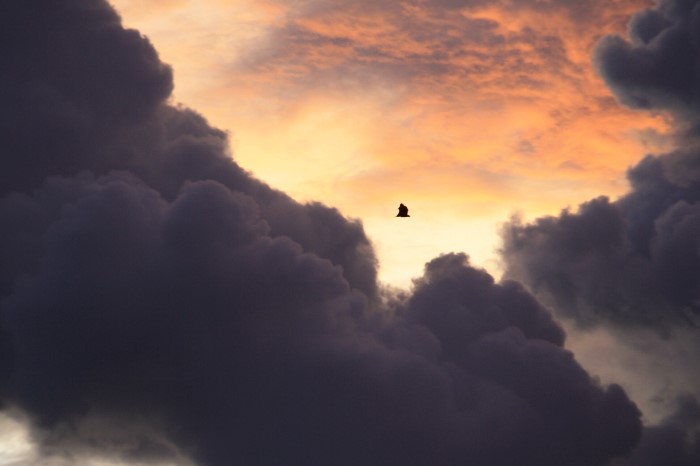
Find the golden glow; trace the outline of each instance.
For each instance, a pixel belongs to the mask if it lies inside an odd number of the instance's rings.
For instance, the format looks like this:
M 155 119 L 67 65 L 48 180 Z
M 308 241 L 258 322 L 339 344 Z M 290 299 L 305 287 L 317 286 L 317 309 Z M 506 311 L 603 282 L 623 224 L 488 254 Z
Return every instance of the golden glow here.
M 615 197 L 626 191 L 625 170 L 646 153 L 667 150 L 663 135 L 669 130 L 664 118 L 619 108 L 593 68 L 590 58 L 595 41 L 603 34 L 624 32 L 625 20 L 648 1 L 591 2 L 585 10 L 575 4 L 561 7 L 508 9 L 493 2 L 488 8 L 452 10 L 397 2 L 358 2 L 179 0 L 148 1 L 114 0 L 127 26 L 139 29 L 151 39 L 165 61 L 173 65 L 176 79 L 175 99 L 199 111 L 215 125 L 230 131 L 235 160 L 260 178 L 300 200 L 319 200 L 363 221 L 378 251 L 381 267 L 380 278 L 394 285 L 407 286 L 412 276 L 420 275 L 423 263 L 441 252 L 464 251 L 477 263 L 498 274 L 494 251 L 498 243 L 498 225 L 516 210 L 528 218 L 557 211 L 603 193 Z M 411 220 L 394 218 L 399 201 L 411 208 Z
M 16 412 L 8 413 L 0 413 L 0 464 L 30 464 L 22 462 L 34 457 L 34 448 L 29 430 L 21 418 L 20 414 Z

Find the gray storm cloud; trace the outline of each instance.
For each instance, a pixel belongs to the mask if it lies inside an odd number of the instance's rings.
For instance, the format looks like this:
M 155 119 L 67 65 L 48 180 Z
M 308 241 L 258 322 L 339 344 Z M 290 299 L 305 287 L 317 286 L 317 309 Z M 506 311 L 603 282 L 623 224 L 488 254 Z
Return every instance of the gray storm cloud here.
M 0 5 L 0 56 L 4 64 L 0 77 L 0 398 L 5 409 L 24 413 L 44 463 L 78 462 L 89 454 L 143 463 L 174 462 L 228 466 L 232 464 L 423 465 L 596 465 L 630 452 L 642 434 L 639 411 L 619 385 L 601 386 L 563 346 L 566 335 L 547 310 L 517 281 L 496 282 L 486 272 L 473 268 L 464 254 L 447 254 L 431 261 L 411 292 L 389 296 L 376 282 L 376 259 L 361 224 L 320 203 L 300 204 L 253 178 L 230 159 L 226 135 L 193 111 L 168 104 L 173 75 L 144 37 L 121 26 L 120 19 L 106 2 L 96 0 L 52 1 L 31 0 Z
M 646 157 L 628 171 L 630 192 L 614 202 L 604 196 L 584 203 L 575 211 L 567 209 L 558 216 L 544 217 L 527 224 L 516 218 L 504 227 L 502 256 L 509 276 L 522 281 L 540 298 L 554 307 L 559 315 L 583 329 L 607 328 L 626 345 L 657 368 L 646 375 L 650 382 L 666 384 L 660 397 L 679 407 L 657 426 L 646 429 L 640 447 L 629 464 L 695 464 L 700 461 L 696 396 L 700 393 L 696 363 L 700 353 L 700 217 L 700 177 L 697 170 L 700 153 L 697 131 L 699 118 L 700 64 L 700 1 L 665 0 L 634 15 L 630 22 L 628 39 L 616 36 L 602 38 L 595 52 L 595 61 L 602 76 L 621 103 L 634 108 L 668 113 L 676 124 L 678 148 L 670 153 Z M 667 353 L 677 355 L 670 360 Z
M 583 324 L 606 320 L 626 324 L 670 325 L 679 324 L 696 325 L 698 310 L 700 258 L 697 247 L 697 202 L 700 198 L 700 178 L 696 168 L 700 155 L 697 137 L 686 131 L 698 114 L 695 102 L 700 85 L 698 70 L 698 43 L 693 38 L 697 28 L 695 18 L 700 11 L 697 2 L 666 1 L 634 16 L 630 24 L 631 42 L 616 36 L 602 39 L 596 51 L 596 59 L 600 72 L 623 103 L 637 107 L 668 111 L 680 123 L 679 148 L 668 154 L 646 157 L 627 172 L 631 191 L 616 201 L 601 197 L 582 204 L 575 213 L 568 209 L 557 217 L 545 217 L 526 225 L 516 219 L 504 229 L 505 246 L 503 255 L 512 276 L 525 278 L 530 286 L 547 294 L 560 310 Z

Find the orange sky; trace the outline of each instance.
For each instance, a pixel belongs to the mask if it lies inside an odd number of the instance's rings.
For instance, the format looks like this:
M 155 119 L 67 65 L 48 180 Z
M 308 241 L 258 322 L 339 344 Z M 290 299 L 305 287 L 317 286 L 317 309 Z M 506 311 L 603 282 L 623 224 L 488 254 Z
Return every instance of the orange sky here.
M 126 25 L 138 29 L 152 40 L 164 60 L 174 67 L 176 86 L 174 100 L 197 110 L 217 126 L 229 131 L 235 160 L 260 178 L 300 200 L 319 200 L 363 221 L 380 258 L 380 279 L 397 286 L 408 286 L 426 261 L 442 252 L 463 251 L 497 276 L 498 227 L 515 211 L 528 218 L 551 213 L 601 194 L 617 196 L 626 191 L 625 169 L 644 155 L 668 149 L 667 124 L 663 117 L 621 109 L 595 73 L 590 54 L 597 38 L 606 33 L 623 33 L 630 14 L 652 2 L 641 0 L 592 0 L 588 2 L 517 0 L 426 0 L 409 2 L 303 0 L 292 2 L 269 0 L 113 0 Z M 399 201 L 410 206 L 411 220 L 394 218 Z

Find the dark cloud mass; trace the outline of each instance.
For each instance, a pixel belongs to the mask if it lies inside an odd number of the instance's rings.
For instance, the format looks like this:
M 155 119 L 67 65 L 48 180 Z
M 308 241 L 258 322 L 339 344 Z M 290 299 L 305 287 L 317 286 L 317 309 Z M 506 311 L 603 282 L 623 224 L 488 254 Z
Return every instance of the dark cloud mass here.
M 695 126 L 700 112 L 700 56 L 698 52 L 700 44 L 700 9 L 696 1 L 660 0 L 657 6 L 638 12 L 629 23 L 629 42 L 618 36 L 605 37 L 599 45 L 596 56 L 601 74 L 622 103 L 634 108 L 671 110 L 678 118 L 679 123 Z
M 630 457 L 618 463 L 622 466 L 653 466 L 665 464 L 677 466 L 691 466 L 700 463 L 700 407 L 696 398 L 685 396 L 678 399 L 673 413 L 659 425 L 646 428 L 639 445 Z
M 526 226 L 516 219 L 504 228 L 504 257 L 511 276 L 524 280 L 528 285 L 548 296 L 558 309 L 585 324 L 605 319 L 624 324 L 697 324 L 700 310 L 700 258 L 697 238 L 700 231 L 698 204 L 700 200 L 700 141 L 685 130 L 700 114 L 695 102 L 700 84 L 698 43 L 692 38 L 699 32 L 695 17 L 700 13 L 700 2 L 682 1 L 663 1 L 655 8 L 643 11 L 634 16 L 630 24 L 631 43 L 619 37 L 604 38 L 598 45 L 596 56 L 601 72 L 623 103 L 671 112 L 681 126 L 680 147 L 671 153 L 659 156 L 648 156 L 627 172 L 632 191 L 615 202 L 603 197 L 582 204 L 576 213 L 566 209 L 559 217 L 541 218 Z
M 678 131 L 678 148 L 671 153 L 646 157 L 628 171 L 630 192 L 616 201 L 601 197 L 582 204 L 576 212 L 567 209 L 558 216 L 544 217 L 527 224 L 516 218 L 504 227 L 502 257 L 509 277 L 520 280 L 564 317 L 584 328 L 609 327 L 624 344 L 634 345 L 640 353 L 653 348 L 650 339 L 640 345 L 642 331 L 652 330 L 663 339 L 664 352 L 688 344 L 683 335 L 692 334 L 693 342 L 683 356 L 669 364 L 683 367 L 687 380 L 675 380 L 667 385 L 665 399 L 679 399 L 680 409 L 656 426 L 646 428 L 639 448 L 629 461 L 636 465 L 668 464 L 681 465 L 700 463 L 696 398 L 700 393 L 700 385 L 687 381 L 696 380 L 700 318 L 700 172 L 700 142 L 697 137 L 700 88 L 700 1 L 662 0 L 653 7 L 636 13 L 629 24 L 629 41 L 618 36 L 601 39 L 595 52 L 595 59 L 601 74 L 622 103 L 631 107 L 667 113 L 675 120 Z M 646 353 L 648 360 L 662 361 L 664 356 Z M 655 377 L 663 379 L 664 370 L 661 364 Z
M 231 160 L 225 135 L 194 112 L 168 104 L 173 76 L 144 37 L 121 26 L 119 18 L 105 2 L 95 0 L 31 1 L 1 3 L 0 86 L 0 396 L 4 407 L 25 412 L 44 464 L 79 464 L 86 455 L 117 456 L 124 460 L 156 463 L 165 458 L 185 465 L 184 455 L 203 465 L 427 465 L 596 465 L 629 452 L 641 436 L 640 413 L 618 385 L 604 387 L 589 376 L 563 346 L 564 333 L 545 308 L 517 282 L 496 283 L 488 274 L 469 265 L 466 255 L 450 254 L 432 260 L 410 294 L 388 295 L 378 290 L 374 254 L 360 224 L 321 204 L 302 204 L 252 178 Z M 693 214 L 690 206 L 668 215 L 668 221 Z

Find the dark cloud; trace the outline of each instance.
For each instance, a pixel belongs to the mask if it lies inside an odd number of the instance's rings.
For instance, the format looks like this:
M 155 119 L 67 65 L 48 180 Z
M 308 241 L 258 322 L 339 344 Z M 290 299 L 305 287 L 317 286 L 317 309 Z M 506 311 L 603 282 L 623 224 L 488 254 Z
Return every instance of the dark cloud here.
M 618 206 L 604 197 L 582 204 L 577 212 L 564 211 L 559 217 L 541 218 L 530 224 L 523 224 L 519 219 L 514 219 L 502 229 L 504 239 L 502 255 L 509 276 L 519 278 L 550 302 L 561 313 L 576 320 L 580 325 L 590 325 L 603 318 L 622 323 L 647 322 L 654 325 L 664 318 L 673 318 L 660 307 L 658 300 L 649 300 L 656 295 L 651 288 L 650 265 L 646 257 L 633 254 L 630 239 L 627 235 L 626 224 Z
M 654 466 L 658 465 L 691 466 L 700 463 L 700 405 L 694 397 L 688 395 L 677 398 L 675 412 L 662 421 L 659 425 L 646 428 L 639 445 L 632 456 L 618 464 L 625 466 Z
M 85 419 L 97 412 L 107 417 L 129 412 L 159 420 L 166 432 L 185 446 L 196 445 L 197 457 L 206 464 L 252 463 L 379 464 L 461 464 L 469 461 L 489 464 L 561 464 L 594 464 L 627 451 L 639 437 L 639 413 L 618 386 L 601 389 L 561 346 L 564 336 L 547 311 L 516 283 L 495 284 L 490 276 L 467 265 L 465 256 L 451 255 L 432 260 L 412 296 L 398 300 L 391 315 L 369 310 L 365 296 L 351 292 L 339 269 L 286 238 L 272 239 L 252 200 L 209 180 L 188 185 L 170 206 L 156 192 L 127 176 L 115 175 L 97 180 L 86 177 L 67 188 L 88 191 L 51 228 L 45 240 L 49 246 L 41 272 L 22 281 L 1 308 L 8 332 L 16 340 L 11 388 L 16 400 L 45 429 L 68 422 L 74 444 Z M 104 436 L 110 440 L 116 435 L 107 428 Z
M 14 40 L 2 42 L 2 101 L 0 218 L 0 400 L 26 414 L 45 464 L 76 464 L 92 454 L 154 464 L 164 460 L 185 464 L 190 457 L 202 464 L 457 465 L 594 465 L 630 451 L 641 435 L 640 413 L 617 384 L 605 388 L 589 376 L 563 346 L 565 334 L 543 306 L 515 281 L 497 283 L 485 272 L 471 267 L 465 255 L 451 254 L 432 260 L 410 294 L 391 296 L 378 292 L 374 254 L 359 222 L 346 219 L 336 210 L 317 203 L 302 205 L 251 177 L 231 160 L 225 135 L 192 111 L 167 104 L 172 75 L 143 36 L 124 28 L 105 2 L 88 0 L 3 2 L 0 29 Z
M 558 314 L 582 328 L 605 326 L 611 329 L 620 345 L 648 361 L 663 361 L 670 353 L 679 356 L 667 366 L 657 364 L 651 372 L 643 375 L 658 384 L 667 381 L 663 398 L 680 397 L 679 410 L 657 425 L 645 427 L 640 446 L 622 465 L 696 464 L 698 460 L 697 398 L 700 388 L 695 377 L 700 318 L 700 177 L 697 169 L 700 152 L 695 132 L 700 114 L 698 106 L 698 36 L 700 1 L 668 0 L 635 14 L 629 25 L 629 40 L 615 36 L 601 39 L 594 56 L 601 73 L 620 101 L 627 106 L 670 114 L 677 124 L 679 148 L 667 154 L 646 157 L 628 171 L 630 192 L 614 202 L 603 196 L 580 205 L 577 211 L 565 210 L 557 216 L 543 217 L 527 224 L 516 218 L 504 226 L 502 255 L 507 276 L 523 281 L 543 301 L 552 305 Z M 665 340 L 660 344 L 644 333 L 650 330 Z
M 697 203 L 700 199 L 700 182 L 692 181 L 698 149 L 694 146 L 662 156 L 645 158 L 627 173 L 633 190 L 615 202 L 603 197 L 582 204 L 576 212 L 565 210 L 559 216 L 540 218 L 527 225 L 516 219 L 504 227 L 503 257 L 510 276 L 522 280 L 544 297 L 562 313 L 583 325 L 598 323 L 602 320 L 625 325 L 649 325 L 664 331 L 673 325 L 698 325 L 700 285 L 697 279 L 700 268 L 697 239 L 699 230 Z
M 700 55 L 700 10 L 696 1 L 673 0 L 661 0 L 657 6 L 638 12 L 632 19 L 629 25 L 630 42 L 618 36 L 605 37 L 600 43 L 596 51 L 596 61 L 602 76 L 622 103 L 634 108 L 669 110 L 674 113 L 683 125 L 697 125 L 700 100 Z
M 0 177 L 2 193 L 27 189 L 53 174 L 72 174 L 80 168 L 93 167 L 104 170 L 113 162 L 109 149 L 124 128 L 134 128 L 152 113 L 160 102 L 168 97 L 173 87 L 171 69 L 160 62 L 154 49 L 137 31 L 123 29 L 117 14 L 104 2 L 55 2 L 45 1 L 18 8 L 14 2 L 7 2 L 2 6 L 0 24 L 2 39 L 0 49 L 5 69 L 0 82 L 0 123 L 3 127 L 0 144 L 3 148 L 3 158 L 13 162 L 4 164 Z
M 100 176 L 116 169 L 132 172 L 169 199 L 177 194 L 185 180 L 215 179 L 231 188 L 255 195 L 263 208 L 270 211 L 269 220 L 274 235 L 298 236 L 309 250 L 323 249 L 323 255 L 352 271 L 349 276 L 370 287 L 374 278 L 375 258 L 359 224 L 345 221 L 336 210 L 318 206 L 303 206 L 252 178 L 229 159 L 226 134 L 212 127 L 195 112 L 165 105 L 173 85 L 170 69 L 160 62 L 154 49 L 137 31 L 124 29 L 112 8 L 102 2 L 77 1 L 72 3 L 36 2 L 21 8 L 10 2 L 2 7 L 2 30 L 12 35 L 12 40 L 4 41 L 1 52 L 10 65 L 2 76 L 2 141 L 4 163 L 0 193 L 27 192 L 39 187 L 46 176 L 71 175 L 86 169 Z M 328 220 L 321 228 L 313 219 L 323 217 Z M 371 296 L 376 290 L 362 288 Z M 332 237 L 335 246 L 323 241 Z
M 700 179 L 697 169 L 700 151 L 694 140 L 685 138 L 680 148 L 669 154 L 646 157 L 627 172 L 632 191 L 613 203 L 604 197 L 582 204 L 577 212 L 565 211 L 558 217 L 541 218 L 527 226 L 515 220 L 504 228 L 504 258 L 510 275 L 523 280 L 530 286 L 548 296 L 559 310 L 585 324 L 601 318 L 624 324 L 696 324 L 700 294 L 699 273 L 697 203 L 700 199 Z M 598 45 L 597 57 L 601 71 L 620 99 L 629 105 L 671 111 L 679 120 L 682 131 L 700 115 L 694 104 L 697 83 L 698 55 L 692 37 L 696 28 L 694 21 L 700 2 L 667 1 L 635 15 L 630 24 L 631 43 L 619 37 L 604 38 Z

